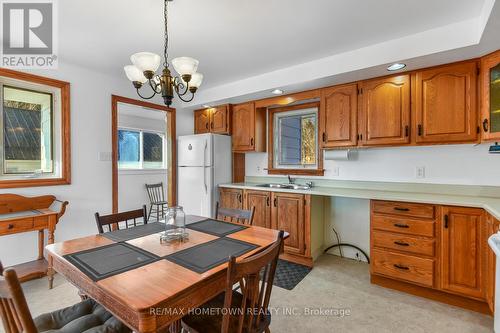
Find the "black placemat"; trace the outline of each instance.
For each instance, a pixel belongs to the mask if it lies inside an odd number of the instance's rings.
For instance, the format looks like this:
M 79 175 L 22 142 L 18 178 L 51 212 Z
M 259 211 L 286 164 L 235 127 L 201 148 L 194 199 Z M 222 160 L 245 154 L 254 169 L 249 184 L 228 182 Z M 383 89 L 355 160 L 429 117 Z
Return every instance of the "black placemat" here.
M 126 243 L 121 242 L 70 254 L 63 257 L 79 269 L 93 280 L 96 281 L 121 273 L 143 266 L 158 260 L 160 258 L 153 254 Z
M 160 232 L 165 231 L 166 227 L 164 223 L 154 222 L 156 223 L 150 223 L 133 227 L 127 229 L 123 229 L 104 233 L 102 235 L 111 240 L 118 242 L 126 241 L 137 238 Z
M 252 250 L 257 248 L 257 245 L 229 238 L 223 237 L 177 252 L 165 257 L 168 260 L 198 273 L 203 273 L 223 263 L 228 261 L 230 256 L 239 256 Z
M 225 222 L 211 219 L 207 219 L 202 221 L 196 222 L 186 225 L 187 228 L 198 231 L 217 236 L 222 237 L 226 236 L 244 229 L 248 228 L 247 226 L 230 223 Z

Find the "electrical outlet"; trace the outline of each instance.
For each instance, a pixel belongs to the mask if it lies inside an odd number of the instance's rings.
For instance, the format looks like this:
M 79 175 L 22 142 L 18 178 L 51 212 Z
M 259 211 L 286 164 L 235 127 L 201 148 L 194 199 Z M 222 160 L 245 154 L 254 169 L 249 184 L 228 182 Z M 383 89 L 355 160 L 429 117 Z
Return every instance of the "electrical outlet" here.
M 333 166 L 332 172 L 332 176 L 337 177 L 340 175 L 340 167 L 336 166 L 334 168 Z
M 259 166 L 257 166 L 257 172 L 260 172 L 261 171 L 261 167 Z
M 416 169 L 416 178 L 419 179 L 425 178 L 425 166 L 417 166 Z

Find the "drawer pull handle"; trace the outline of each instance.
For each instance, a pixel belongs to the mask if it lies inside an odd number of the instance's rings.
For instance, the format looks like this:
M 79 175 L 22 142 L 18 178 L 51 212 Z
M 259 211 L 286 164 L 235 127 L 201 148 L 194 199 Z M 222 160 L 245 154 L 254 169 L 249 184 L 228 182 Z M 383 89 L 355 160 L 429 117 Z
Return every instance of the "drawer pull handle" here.
M 394 210 L 399 211 L 404 211 L 406 212 L 410 210 L 409 208 L 398 207 L 394 207 Z
M 409 267 L 397 264 L 394 264 L 394 267 L 401 270 L 409 270 Z
M 14 228 L 14 225 L 12 224 L 8 224 L 8 228 L 6 229 L 10 229 L 9 230 Z
M 394 241 L 394 244 L 401 246 L 409 246 L 410 244 L 405 242 L 399 241 Z
M 405 224 L 403 224 L 395 223 L 394 226 L 400 228 L 409 228 L 409 225 Z

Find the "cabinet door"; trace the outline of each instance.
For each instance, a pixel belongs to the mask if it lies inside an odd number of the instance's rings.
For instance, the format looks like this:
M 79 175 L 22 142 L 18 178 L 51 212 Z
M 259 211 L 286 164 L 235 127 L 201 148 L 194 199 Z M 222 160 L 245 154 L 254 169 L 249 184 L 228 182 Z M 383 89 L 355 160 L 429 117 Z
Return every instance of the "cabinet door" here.
M 210 109 L 204 109 L 200 110 L 195 110 L 194 113 L 194 133 L 197 134 L 207 133 L 210 132 L 209 124 L 210 122 Z
M 500 50 L 481 58 L 481 76 L 480 80 L 481 94 L 481 115 L 482 138 L 485 140 L 500 140 Z
M 441 236 L 442 240 L 441 244 L 442 250 L 441 256 L 442 270 L 442 289 L 451 292 L 466 296 L 478 298 L 483 298 L 482 265 L 483 257 L 480 253 L 484 251 L 483 244 L 482 229 L 483 209 L 446 206 L 442 210 L 442 229 Z
M 245 192 L 246 199 L 245 204 L 245 209 L 250 210 L 255 207 L 254 215 L 253 220 L 253 225 L 262 227 L 271 228 L 271 193 L 264 191 L 257 191 L 249 190 Z
M 230 110 L 228 105 L 223 105 L 211 109 L 211 114 L 210 125 L 212 133 L 223 134 L 230 134 L 229 129 L 229 110 Z
M 255 146 L 255 108 L 254 103 L 246 103 L 233 106 L 232 119 L 232 125 L 233 129 L 232 142 L 234 151 L 250 151 L 254 150 Z
M 486 244 L 486 256 L 487 260 L 486 264 L 487 270 L 486 268 L 487 275 L 485 281 L 486 281 L 486 285 L 485 289 L 486 293 L 486 300 L 488 304 L 491 311 L 494 312 L 495 286 L 496 256 L 492 249 Z M 492 216 L 488 214 L 486 218 L 487 224 L 486 222 L 487 229 L 486 236 L 488 237 L 496 233 L 499 229 L 499 221 Z
M 321 143 L 322 148 L 330 148 L 348 146 L 353 146 L 357 145 L 357 105 L 358 91 L 357 84 L 350 84 L 323 89 L 321 93 L 320 127 Z
M 219 206 L 224 208 L 241 209 L 243 208 L 243 190 L 239 189 L 225 188 L 220 188 L 219 191 Z
M 304 195 L 296 194 L 280 193 L 272 192 L 272 198 L 273 202 L 272 209 L 272 229 L 283 230 L 289 233 L 289 238 L 284 241 L 284 249 L 286 253 L 305 255 L 305 241 L 304 200 Z
M 445 66 L 417 72 L 415 82 L 415 99 L 416 143 L 438 143 L 469 142 L 477 140 L 478 134 L 477 97 L 477 66 L 476 61 L 449 66 Z
M 400 75 L 402 76 L 391 77 L 361 82 L 361 96 L 362 104 L 360 114 L 360 124 L 361 128 L 360 137 L 361 144 L 366 146 L 373 145 L 397 145 L 405 144 L 410 142 L 410 135 L 409 130 L 411 109 L 410 98 L 410 79 L 408 75 Z

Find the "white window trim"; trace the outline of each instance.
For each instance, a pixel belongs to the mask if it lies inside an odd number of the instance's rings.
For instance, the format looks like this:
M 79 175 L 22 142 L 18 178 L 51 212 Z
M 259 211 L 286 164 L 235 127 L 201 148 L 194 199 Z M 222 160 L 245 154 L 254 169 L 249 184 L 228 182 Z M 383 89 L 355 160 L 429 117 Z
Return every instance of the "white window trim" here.
M 314 108 L 309 108 L 297 110 L 281 112 L 274 114 L 273 125 L 273 141 L 273 169 L 280 169 L 284 170 L 288 169 L 292 170 L 303 169 L 307 170 L 309 169 L 314 170 L 318 168 L 319 158 L 319 149 L 318 134 L 319 116 L 317 107 L 312 107 Z M 301 164 L 279 164 L 280 152 L 280 141 L 281 137 L 280 133 L 279 120 L 286 117 L 301 115 L 307 115 L 309 114 L 315 114 L 316 120 L 315 132 L 316 154 L 316 163 L 307 165 Z
M 122 175 L 133 174 L 158 174 L 166 172 L 168 169 L 166 155 L 167 157 L 167 146 L 166 133 L 161 131 L 141 128 L 137 128 L 129 126 L 119 126 L 117 131 L 122 130 L 140 132 L 139 141 L 139 158 L 140 168 L 121 168 L 118 160 L 118 173 Z M 144 168 L 143 151 L 143 133 L 159 134 L 162 138 L 163 164 L 163 168 Z
M 56 87 L 4 77 L 0 77 L 0 163 L 0 180 L 18 180 L 41 179 L 58 179 L 62 177 L 62 120 L 61 89 Z M 3 125 L 3 87 L 5 85 L 15 88 L 26 89 L 51 94 L 53 98 L 52 105 L 53 103 L 52 118 L 53 125 L 52 132 L 53 168 L 52 172 L 38 173 L 10 174 L 4 172 L 4 148 Z

